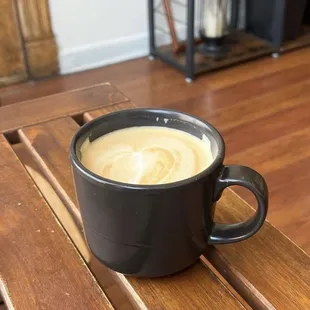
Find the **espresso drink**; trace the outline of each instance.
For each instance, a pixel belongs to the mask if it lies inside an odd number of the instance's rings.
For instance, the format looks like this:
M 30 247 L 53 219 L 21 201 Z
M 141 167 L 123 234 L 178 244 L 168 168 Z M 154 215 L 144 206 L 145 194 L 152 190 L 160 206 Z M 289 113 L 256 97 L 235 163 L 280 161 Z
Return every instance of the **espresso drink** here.
M 174 182 L 189 178 L 199 173 L 208 167 L 213 161 L 209 139 L 204 136 L 202 140 L 188 133 L 178 130 L 165 127 L 149 126 L 143 127 L 132 127 L 114 131 L 99 138 L 91 142 L 87 139 L 81 146 L 81 161 L 84 166 L 94 173 L 101 176 L 112 180 L 130 184 L 151 185 L 162 184 Z
M 73 137 L 70 148 L 70 160 L 86 238 L 90 249 L 101 262 L 116 272 L 139 277 L 159 277 L 171 275 L 196 263 L 198 258 L 206 251 L 208 244 L 215 245 L 235 242 L 247 239 L 256 233 L 263 224 L 266 217 L 268 206 L 268 190 L 263 177 L 249 167 L 236 165 L 228 166 L 224 165 L 225 147 L 224 141 L 218 131 L 208 123 L 186 114 L 170 110 L 140 108 L 134 108 L 106 114 L 85 124 Z M 248 189 L 255 195 L 258 205 L 255 215 L 238 224 L 218 223 L 214 222 L 215 205 L 226 187 L 238 185 Z M 170 125 L 178 129 L 169 129 Z

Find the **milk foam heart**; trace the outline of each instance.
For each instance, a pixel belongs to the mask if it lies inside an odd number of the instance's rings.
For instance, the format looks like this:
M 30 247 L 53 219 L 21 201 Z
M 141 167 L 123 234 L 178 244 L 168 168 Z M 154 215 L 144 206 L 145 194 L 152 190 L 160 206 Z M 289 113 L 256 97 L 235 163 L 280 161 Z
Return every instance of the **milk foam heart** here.
M 165 127 L 153 126 L 147 126 L 143 127 L 132 127 L 115 131 L 101 137 L 91 142 L 87 139 L 83 144 L 81 148 L 81 161 L 84 166 L 94 173 L 103 177 L 113 180 L 130 184 L 151 185 L 164 184 L 179 181 L 193 176 L 199 173 L 205 169 L 213 162 L 213 158 L 210 146 L 210 142 L 208 138 L 200 139 L 188 133 L 178 130 Z

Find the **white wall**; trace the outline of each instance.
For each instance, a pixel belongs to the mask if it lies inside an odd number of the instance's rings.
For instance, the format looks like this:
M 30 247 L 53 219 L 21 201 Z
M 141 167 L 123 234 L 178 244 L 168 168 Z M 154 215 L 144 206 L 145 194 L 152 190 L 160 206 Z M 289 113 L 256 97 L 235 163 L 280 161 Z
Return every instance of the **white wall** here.
M 53 28 L 58 45 L 61 73 L 69 73 L 97 67 L 121 61 L 146 55 L 148 51 L 147 0 L 49 0 Z

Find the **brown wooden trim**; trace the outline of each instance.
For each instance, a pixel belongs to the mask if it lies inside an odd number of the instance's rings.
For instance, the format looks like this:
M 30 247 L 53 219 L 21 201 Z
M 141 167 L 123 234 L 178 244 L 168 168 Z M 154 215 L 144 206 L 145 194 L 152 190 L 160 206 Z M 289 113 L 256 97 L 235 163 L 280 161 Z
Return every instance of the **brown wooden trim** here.
M 0 39 L 1 43 L 0 48 L 0 86 L 3 86 L 20 81 L 25 80 L 28 76 L 26 68 L 24 56 L 22 46 L 22 39 L 18 25 L 17 11 L 16 9 L 15 2 L 11 0 L 1 0 L 0 9 Z
M 51 21 L 50 17 L 48 0 L 17 0 L 17 7 L 21 30 L 24 42 L 25 55 L 30 76 L 37 78 L 57 74 L 59 70 L 57 48 L 56 41 L 52 29 Z
M 25 42 L 25 47 L 28 64 L 29 75 L 34 78 L 46 77 L 47 76 L 57 75 L 59 72 L 57 45 L 56 46 L 55 38 L 41 38 L 43 39 L 33 41 Z
M 28 76 L 26 72 L 20 72 L 20 73 L 9 76 L 0 77 L 0 86 L 6 86 L 15 83 L 19 82 L 24 81 L 26 80 Z

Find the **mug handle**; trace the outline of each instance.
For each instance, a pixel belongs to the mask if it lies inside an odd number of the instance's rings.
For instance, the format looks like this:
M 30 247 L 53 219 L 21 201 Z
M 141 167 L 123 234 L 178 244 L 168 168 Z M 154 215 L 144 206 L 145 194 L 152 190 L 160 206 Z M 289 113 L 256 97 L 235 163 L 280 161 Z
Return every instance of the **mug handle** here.
M 220 177 L 217 179 L 215 189 L 215 201 L 219 200 L 224 189 L 229 186 L 236 185 L 242 186 L 250 190 L 256 197 L 258 204 L 257 210 L 253 217 L 244 222 L 233 224 L 228 224 L 214 223 L 208 239 L 208 244 L 223 244 L 236 242 L 244 240 L 250 237 L 256 233 L 264 223 L 267 214 L 268 206 L 268 189 L 264 178 L 256 171 L 248 167 L 236 165 L 224 166 Z

